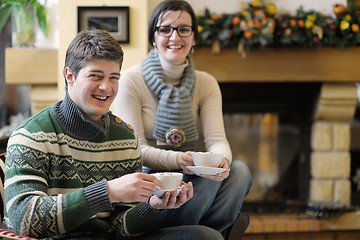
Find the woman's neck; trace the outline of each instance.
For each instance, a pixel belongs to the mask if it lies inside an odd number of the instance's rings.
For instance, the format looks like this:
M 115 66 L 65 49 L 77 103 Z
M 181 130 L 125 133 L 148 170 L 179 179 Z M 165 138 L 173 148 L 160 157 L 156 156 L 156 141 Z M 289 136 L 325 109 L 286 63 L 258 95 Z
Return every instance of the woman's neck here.
M 164 77 L 166 82 L 172 84 L 172 85 L 176 85 L 180 84 L 183 74 L 184 70 L 188 65 L 189 63 L 187 59 L 186 59 L 184 63 L 179 65 L 174 65 L 170 63 L 164 59 L 160 56 L 159 55 L 160 62 L 162 66 Z

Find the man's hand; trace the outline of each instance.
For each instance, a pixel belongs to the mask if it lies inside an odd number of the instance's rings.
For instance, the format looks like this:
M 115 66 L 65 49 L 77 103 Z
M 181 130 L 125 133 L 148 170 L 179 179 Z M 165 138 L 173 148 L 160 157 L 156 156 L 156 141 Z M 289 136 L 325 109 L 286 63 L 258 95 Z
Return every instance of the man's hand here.
M 156 196 L 152 196 L 149 201 L 149 204 L 155 209 L 173 209 L 178 208 L 185 203 L 190 200 L 193 196 L 193 186 L 191 182 L 188 183 L 182 182 L 182 186 L 181 184 L 179 195 L 177 189 L 167 192 L 165 192 L 163 196 L 160 198 Z
M 148 198 L 159 188 L 157 187 L 162 187 L 162 182 L 155 177 L 149 174 L 142 173 L 134 173 L 125 175 L 116 179 L 111 180 L 107 182 L 110 200 L 112 203 L 116 203 L 120 202 L 124 203 L 139 202 L 147 202 Z

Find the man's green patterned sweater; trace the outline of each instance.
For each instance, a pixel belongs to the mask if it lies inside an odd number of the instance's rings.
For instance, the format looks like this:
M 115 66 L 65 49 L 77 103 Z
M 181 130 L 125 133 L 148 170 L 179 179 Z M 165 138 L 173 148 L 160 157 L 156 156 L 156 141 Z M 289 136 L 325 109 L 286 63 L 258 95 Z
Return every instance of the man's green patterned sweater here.
M 8 144 L 5 179 L 5 222 L 8 227 L 20 234 L 41 238 L 59 238 L 79 233 L 82 237 L 88 234 L 92 236 L 100 235 L 110 236 L 119 239 L 135 236 L 156 228 L 161 212 L 155 211 L 146 203 L 136 204 L 132 207 L 112 204 L 109 199 L 106 181 L 119 177 L 123 175 L 141 170 L 140 152 L 132 128 L 119 118 L 109 113 L 105 115 L 100 123 L 95 124 L 86 120 L 67 94 L 63 101 L 45 109 L 21 124 L 11 136 Z

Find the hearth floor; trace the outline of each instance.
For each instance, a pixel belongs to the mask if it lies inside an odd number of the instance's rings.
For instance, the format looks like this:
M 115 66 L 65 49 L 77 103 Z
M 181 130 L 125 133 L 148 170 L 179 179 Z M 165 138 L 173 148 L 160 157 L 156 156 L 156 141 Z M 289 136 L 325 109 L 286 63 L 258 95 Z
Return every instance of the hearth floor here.
M 321 231 L 322 227 L 321 220 L 319 219 L 312 218 L 305 214 L 288 213 L 286 214 L 250 214 L 250 222 L 249 226 L 246 231 L 246 233 L 261 233 L 284 232 L 302 232 Z
M 250 223 L 242 240 L 281 240 L 290 239 L 295 240 L 299 239 L 314 240 L 360 240 L 360 228 L 359 224 L 360 220 L 360 211 L 355 212 L 347 213 L 340 216 L 332 217 L 321 219 L 314 218 L 303 213 L 287 213 L 283 214 L 253 213 L 250 214 Z

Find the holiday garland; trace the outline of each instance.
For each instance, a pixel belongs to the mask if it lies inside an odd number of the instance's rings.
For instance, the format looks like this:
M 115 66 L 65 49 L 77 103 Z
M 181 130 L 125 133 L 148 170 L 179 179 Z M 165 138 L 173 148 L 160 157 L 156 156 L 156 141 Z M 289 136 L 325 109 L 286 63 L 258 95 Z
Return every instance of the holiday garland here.
M 197 16 L 199 33 L 200 37 L 199 42 L 199 46 L 212 46 L 213 52 L 219 52 L 221 48 L 230 47 L 236 47 L 240 53 L 244 53 L 245 49 L 257 47 L 262 48 L 269 46 L 307 47 L 336 46 L 340 47 L 355 46 L 360 44 L 360 33 L 359 29 L 360 21 L 360 17 L 354 8 L 345 6 L 342 4 L 337 4 L 333 6 L 334 16 L 326 15 L 314 10 L 305 11 L 302 6 L 297 10 L 295 15 L 285 14 L 277 14 L 276 6 L 272 3 L 264 4 L 260 0 L 255 0 L 248 4 L 248 7 L 235 14 L 213 14 L 206 8 L 203 15 Z

